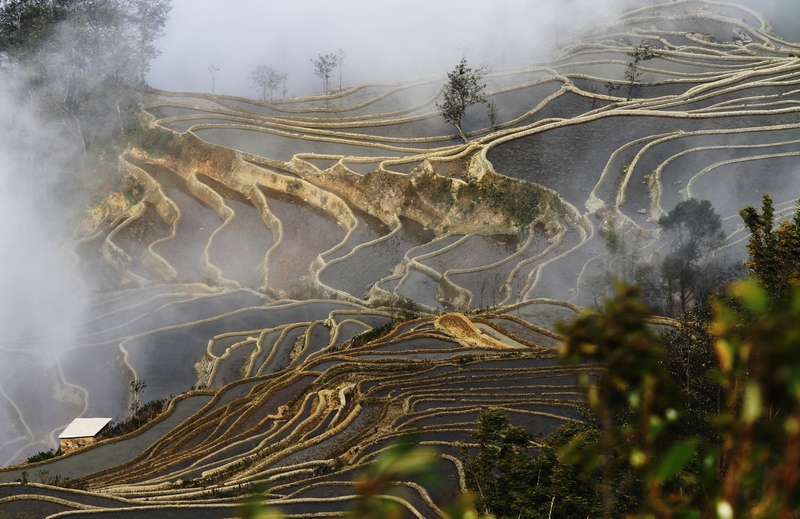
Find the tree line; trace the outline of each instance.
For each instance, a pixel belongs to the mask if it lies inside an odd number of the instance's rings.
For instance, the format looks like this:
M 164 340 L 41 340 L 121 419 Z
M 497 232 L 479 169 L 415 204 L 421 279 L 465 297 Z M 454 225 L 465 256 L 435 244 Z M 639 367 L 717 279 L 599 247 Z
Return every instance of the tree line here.
M 160 54 L 155 41 L 162 35 L 171 7 L 171 0 L 0 0 L 0 131 L 7 156 L 4 166 L 11 189 L 24 189 L 25 200 L 48 207 L 40 215 L 48 221 L 48 232 L 72 233 L 82 207 L 111 190 L 124 190 L 122 179 L 115 166 L 116 157 L 132 134 L 144 131 L 137 117 L 151 61 Z
M 79 144 L 84 153 L 95 143 L 111 135 L 124 133 L 126 125 L 135 112 L 137 93 L 143 85 L 152 60 L 161 53 L 154 43 L 161 36 L 171 8 L 170 0 L 6 0 L 0 3 L 0 64 L 9 84 L 14 86 L 13 95 L 35 110 L 42 119 L 58 122 Z

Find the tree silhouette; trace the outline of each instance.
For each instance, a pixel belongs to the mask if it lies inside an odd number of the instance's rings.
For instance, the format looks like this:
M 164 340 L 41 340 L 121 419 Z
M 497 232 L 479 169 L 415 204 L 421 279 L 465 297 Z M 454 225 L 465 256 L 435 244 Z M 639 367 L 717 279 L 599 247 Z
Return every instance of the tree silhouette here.
M 208 70 L 211 75 L 212 81 L 212 86 L 211 93 L 214 94 L 215 92 L 215 74 L 220 70 L 217 66 L 212 65 L 208 67 Z
M 633 89 L 638 82 L 642 75 L 640 68 L 641 62 L 653 59 L 661 56 L 661 53 L 655 50 L 652 46 L 642 43 L 627 54 L 633 59 L 626 65 L 625 78 L 628 84 L 628 91 L 627 100 L 630 101 L 633 95 Z
M 348 52 L 340 48 L 336 54 L 336 63 L 338 67 L 339 75 L 339 90 L 342 91 L 342 73 L 343 65 L 346 60 L 348 56 Z
M 658 222 L 671 244 L 672 250 L 665 258 L 662 268 L 667 291 L 667 312 L 673 314 L 675 294 L 679 299 L 681 311 L 686 311 L 690 300 L 697 300 L 707 280 L 713 254 L 719 247 L 724 239 L 721 220 L 709 201 L 690 199 L 677 204 L 673 210 L 660 218 Z
M 132 395 L 134 399 L 131 405 L 131 411 L 135 414 L 139 409 L 141 405 L 139 395 L 147 386 L 146 380 L 142 379 L 133 379 L 130 383 L 130 388 L 129 390 Z

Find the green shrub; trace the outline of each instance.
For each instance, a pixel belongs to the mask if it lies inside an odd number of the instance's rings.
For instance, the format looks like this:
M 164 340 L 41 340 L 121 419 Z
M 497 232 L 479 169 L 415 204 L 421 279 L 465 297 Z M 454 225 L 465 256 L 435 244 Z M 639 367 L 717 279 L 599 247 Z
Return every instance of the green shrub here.
M 539 215 L 540 205 L 543 199 L 541 191 L 537 186 L 524 182 L 504 178 L 499 183 L 489 185 L 488 193 L 490 204 L 493 209 L 500 211 L 522 228 L 528 226 Z
M 145 184 L 137 178 L 131 175 L 127 175 L 124 180 L 125 184 L 125 188 L 123 189 L 122 193 L 126 200 L 132 205 L 134 205 L 143 199 L 143 197 L 146 190 Z
M 422 175 L 417 178 L 416 185 L 419 190 L 435 205 L 442 205 L 448 208 L 452 207 L 455 202 L 455 198 L 452 191 L 452 181 L 449 179 L 434 173 Z
M 366 331 L 356 336 L 352 339 L 351 346 L 354 347 L 359 347 L 386 334 L 393 329 L 397 322 L 394 321 L 389 321 L 379 326 Z
M 127 129 L 127 137 L 128 145 L 137 147 L 147 151 L 152 157 L 162 157 L 167 153 L 170 144 L 174 138 L 174 134 L 169 130 L 159 127 L 152 127 L 143 125 L 141 121 L 135 120 Z
M 36 454 L 31 456 L 27 458 L 27 463 L 36 463 L 50 459 L 60 455 L 61 453 L 60 448 L 56 449 L 55 448 L 47 451 L 41 451 Z
M 129 433 L 135 431 L 155 418 L 162 412 L 168 402 L 168 398 L 157 400 L 152 400 L 138 407 L 132 415 L 124 421 L 117 423 L 111 423 L 109 427 L 100 434 L 97 439 L 101 440 L 121 436 Z
M 527 182 L 506 178 L 502 178 L 493 182 L 485 183 L 472 180 L 459 187 L 457 195 L 463 209 L 478 200 L 483 203 L 488 203 L 489 207 L 502 215 L 520 228 L 526 227 L 534 221 L 541 211 L 541 205 L 544 200 L 542 189 L 535 185 Z

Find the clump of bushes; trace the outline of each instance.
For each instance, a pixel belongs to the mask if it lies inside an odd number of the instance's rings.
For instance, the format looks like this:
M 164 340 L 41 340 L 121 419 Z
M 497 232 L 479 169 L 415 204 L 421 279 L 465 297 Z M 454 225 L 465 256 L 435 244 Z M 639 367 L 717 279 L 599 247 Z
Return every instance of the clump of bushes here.
M 165 408 L 169 400 L 165 398 L 166 399 L 152 400 L 140 406 L 125 420 L 118 423 L 113 422 L 98 436 L 98 440 L 107 439 L 125 435 L 138 429 L 158 416 Z
M 370 307 L 377 308 L 388 307 L 391 312 L 393 321 L 402 322 L 418 318 L 423 311 L 423 309 L 419 304 L 407 297 L 392 294 L 388 297 L 372 300 Z
M 61 453 L 60 447 L 59 449 L 54 448 L 47 451 L 41 451 L 27 458 L 27 463 L 36 463 L 48 460 L 60 455 Z
M 457 194 L 459 200 L 463 205 L 472 204 L 476 201 L 488 203 L 489 207 L 502 215 L 520 228 L 526 227 L 534 221 L 541 211 L 541 205 L 545 198 L 541 188 L 533 184 L 526 182 L 503 177 L 491 182 L 479 182 L 472 180 L 459 187 Z
M 394 321 L 389 321 L 379 326 L 366 331 L 354 337 L 351 341 L 351 346 L 356 348 L 364 345 L 375 339 L 376 339 L 386 334 L 393 329 L 396 324 Z
M 426 195 L 429 200 L 434 204 L 444 206 L 448 208 L 453 206 L 455 202 L 455 198 L 452 191 L 452 180 L 434 173 L 422 175 L 416 179 L 416 184 L 417 188 Z
M 124 180 L 125 186 L 122 192 L 123 196 L 129 204 L 134 205 L 142 200 L 146 190 L 146 186 L 142 181 L 131 175 L 127 175 Z
M 152 156 L 157 158 L 166 155 L 170 144 L 174 138 L 174 134 L 169 130 L 159 127 L 153 127 L 144 125 L 140 120 L 137 119 L 131 123 L 127 129 L 127 139 L 128 145 L 137 147 L 147 151 Z
M 359 334 L 349 341 L 351 347 L 359 347 L 386 335 L 401 323 L 416 319 L 420 316 L 422 309 L 417 303 L 410 299 L 405 297 L 394 296 L 387 299 L 381 299 L 374 301 L 371 306 L 376 308 L 385 307 L 389 307 L 392 314 L 392 319 L 376 327 Z
M 315 284 L 314 280 L 308 277 L 303 277 L 291 285 L 287 289 L 287 295 L 290 299 L 299 300 L 327 299 L 336 298 L 336 294 L 330 294 L 324 289 L 316 284 Z

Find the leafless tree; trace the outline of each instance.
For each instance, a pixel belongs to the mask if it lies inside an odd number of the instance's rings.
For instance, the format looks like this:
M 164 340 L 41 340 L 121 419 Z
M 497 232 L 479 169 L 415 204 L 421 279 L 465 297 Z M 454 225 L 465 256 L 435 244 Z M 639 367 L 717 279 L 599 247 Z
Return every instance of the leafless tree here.
M 326 96 L 329 92 L 329 81 L 332 73 L 338 62 L 337 54 L 330 53 L 332 54 L 318 54 L 318 59 L 310 59 L 314 66 L 314 72 L 316 76 L 323 80 L 324 92 Z
M 269 99 L 273 101 L 273 92 L 283 84 L 285 85 L 286 73 L 281 72 L 269 65 L 259 65 L 251 74 L 251 79 L 253 86 L 261 94 L 261 100 L 266 100 L 267 92 L 269 90 Z
M 342 71 L 343 65 L 348 56 L 347 51 L 340 48 L 336 54 L 336 58 L 339 71 L 339 90 L 342 91 Z
M 217 67 L 212 65 L 208 67 L 208 70 L 211 75 L 212 81 L 212 88 L 211 93 L 214 94 L 215 92 L 215 75 L 220 69 Z

